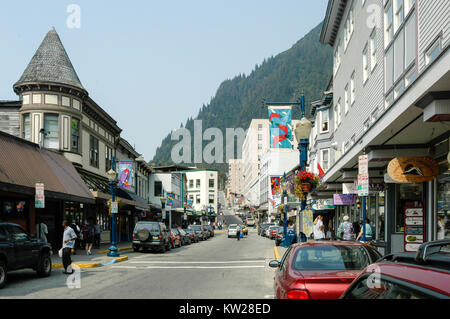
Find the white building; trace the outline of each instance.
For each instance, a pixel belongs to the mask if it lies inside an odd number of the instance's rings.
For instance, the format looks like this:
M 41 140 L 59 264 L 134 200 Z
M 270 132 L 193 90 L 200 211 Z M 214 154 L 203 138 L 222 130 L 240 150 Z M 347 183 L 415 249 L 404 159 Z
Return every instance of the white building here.
M 193 211 L 201 211 L 205 212 L 209 206 L 213 207 L 215 213 L 218 214 L 218 173 L 216 170 L 206 169 L 189 169 L 191 170 L 185 171 L 186 175 L 187 183 L 187 198 L 193 202 Z

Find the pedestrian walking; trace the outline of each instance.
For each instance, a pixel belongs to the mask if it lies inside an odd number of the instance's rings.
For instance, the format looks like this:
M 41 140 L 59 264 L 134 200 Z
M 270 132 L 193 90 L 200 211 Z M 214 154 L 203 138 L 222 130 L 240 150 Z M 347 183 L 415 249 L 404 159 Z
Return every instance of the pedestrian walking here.
M 238 225 L 236 230 L 237 238 L 238 242 L 240 239 L 241 229 L 239 225 Z
M 80 246 L 81 234 L 81 230 L 80 228 L 75 221 L 71 223 L 69 227 L 74 231 L 77 237 L 73 246 L 73 255 L 76 255 L 76 251 L 79 246 Z
M 318 215 L 314 221 L 314 240 L 319 241 L 321 241 L 325 239 L 325 235 L 323 221 L 323 217 L 322 215 Z
M 73 274 L 73 270 L 71 266 L 72 262 L 71 257 L 72 249 L 74 248 L 75 244 L 75 240 L 77 236 L 74 230 L 70 227 L 69 226 L 69 222 L 66 220 L 64 220 L 62 225 L 64 229 L 63 237 L 62 252 L 62 258 L 64 269 L 64 274 Z
M 354 232 L 353 224 L 350 222 L 349 221 L 349 216 L 344 216 L 343 221 L 338 228 L 338 238 L 339 238 L 345 241 L 349 241 L 353 240 Z
M 444 240 L 445 238 L 445 226 L 446 224 L 444 220 L 441 216 L 438 216 L 438 225 L 437 236 L 437 240 Z
M 367 218 L 366 217 L 365 232 L 365 240 L 367 241 L 371 241 L 372 239 L 372 228 L 370 224 L 370 220 Z M 358 235 L 356 239 L 357 240 L 358 240 L 362 237 L 363 233 L 363 227 L 361 227 L 361 230 Z
M 36 237 L 42 240 L 46 243 L 48 242 L 47 239 L 48 229 L 47 225 L 43 222 L 36 224 Z
M 101 236 L 101 226 L 98 224 L 98 220 L 96 220 L 94 226 L 94 245 L 97 249 L 100 248 Z
M 86 253 L 88 255 L 92 255 L 91 250 L 93 245 L 94 237 L 94 228 L 87 222 L 86 222 L 82 230 L 85 247 Z

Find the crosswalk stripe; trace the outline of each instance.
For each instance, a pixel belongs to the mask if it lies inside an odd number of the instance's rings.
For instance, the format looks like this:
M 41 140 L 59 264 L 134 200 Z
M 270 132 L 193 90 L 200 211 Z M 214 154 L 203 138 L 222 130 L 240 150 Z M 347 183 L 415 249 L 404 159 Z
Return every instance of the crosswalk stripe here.
M 131 261 L 128 263 L 133 264 L 228 264 L 247 263 L 264 263 L 267 261 L 263 260 L 243 261 L 149 261 L 143 260 L 141 261 Z
M 261 266 L 256 265 L 252 266 L 148 266 L 144 267 L 130 266 L 114 266 L 111 268 L 120 269 L 239 269 L 260 268 L 265 268 L 265 266 Z

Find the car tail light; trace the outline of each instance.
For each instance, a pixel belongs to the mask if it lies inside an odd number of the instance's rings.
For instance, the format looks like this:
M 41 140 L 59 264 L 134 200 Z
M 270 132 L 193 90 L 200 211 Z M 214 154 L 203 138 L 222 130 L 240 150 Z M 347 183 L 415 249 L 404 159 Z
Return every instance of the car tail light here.
M 310 298 L 309 294 L 307 290 L 290 290 L 289 292 L 288 290 L 287 297 L 289 299 L 310 299 Z
M 162 239 L 162 235 L 159 235 L 158 239 L 159 238 L 160 241 Z
M 132 237 L 133 241 L 135 238 L 135 234 L 133 232 Z

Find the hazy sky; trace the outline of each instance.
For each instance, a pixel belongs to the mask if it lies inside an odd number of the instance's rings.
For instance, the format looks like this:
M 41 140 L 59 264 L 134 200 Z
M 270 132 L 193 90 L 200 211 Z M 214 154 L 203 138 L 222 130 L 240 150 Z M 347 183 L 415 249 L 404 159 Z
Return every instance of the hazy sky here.
M 0 1 L 0 100 L 18 99 L 11 87 L 20 77 L 48 31 L 54 26 L 60 37 L 83 85 L 93 99 L 115 119 L 123 130 L 122 134 L 147 160 L 151 160 L 162 139 L 173 129 L 178 128 L 190 116 L 195 117 L 203 104 L 208 104 L 222 81 L 243 73 L 247 74 L 266 58 L 287 50 L 310 30 L 322 21 L 325 15 L 327 0 L 188 0 L 157 1 L 49 0 L 29 1 Z M 81 27 L 70 29 L 66 22 L 69 15 L 67 9 L 70 4 L 77 4 L 81 9 Z

